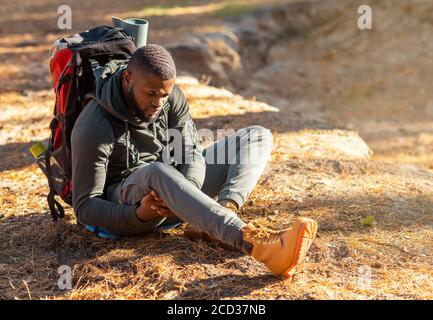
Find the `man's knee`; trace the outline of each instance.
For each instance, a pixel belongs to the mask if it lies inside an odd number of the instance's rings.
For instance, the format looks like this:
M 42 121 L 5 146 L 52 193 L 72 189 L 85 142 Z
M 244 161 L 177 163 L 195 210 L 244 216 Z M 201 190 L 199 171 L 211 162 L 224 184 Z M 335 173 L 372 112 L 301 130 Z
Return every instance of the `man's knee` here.
M 141 177 L 151 185 L 155 182 L 164 180 L 165 181 L 170 180 L 168 181 L 173 181 L 173 179 L 181 179 L 185 177 L 174 167 L 172 165 L 161 162 L 153 162 L 145 167 L 145 174 Z
M 172 166 L 168 164 L 161 162 L 153 162 L 146 166 L 146 170 L 145 171 L 147 176 L 150 177 L 159 177 L 172 174 L 173 169 L 175 171 L 177 170 Z
M 255 162 L 256 161 L 262 162 L 267 160 L 271 153 L 273 144 L 273 138 L 272 134 L 270 130 L 258 125 L 255 125 L 244 128 L 241 134 L 241 144 L 248 144 L 248 148 L 240 148 L 244 153 L 246 152 L 245 156 L 249 162 L 251 161 Z
M 252 141 L 258 141 L 268 146 L 272 146 L 273 142 L 273 136 L 270 130 L 262 126 L 258 125 L 255 125 L 244 128 L 244 129 L 249 137 L 252 138 L 258 138 L 256 139 L 252 139 Z
M 255 125 L 246 127 L 239 130 L 233 135 L 230 136 L 227 141 L 228 163 L 231 164 L 253 164 L 266 162 L 270 155 L 272 148 L 273 140 L 271 132 L 267 129 L 258 125 Z

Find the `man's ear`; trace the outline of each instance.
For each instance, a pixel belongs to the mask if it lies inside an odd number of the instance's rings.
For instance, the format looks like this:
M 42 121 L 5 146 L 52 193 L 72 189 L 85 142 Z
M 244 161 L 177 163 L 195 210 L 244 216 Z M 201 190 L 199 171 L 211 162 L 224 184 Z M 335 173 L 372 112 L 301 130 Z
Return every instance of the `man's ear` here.
M 123 71 L 123 75 L 122 75 L 126 85 L 128 86 L 126 87 L 130 87 L 132 84 L 132 76 L 131 72 L 127 69 Z

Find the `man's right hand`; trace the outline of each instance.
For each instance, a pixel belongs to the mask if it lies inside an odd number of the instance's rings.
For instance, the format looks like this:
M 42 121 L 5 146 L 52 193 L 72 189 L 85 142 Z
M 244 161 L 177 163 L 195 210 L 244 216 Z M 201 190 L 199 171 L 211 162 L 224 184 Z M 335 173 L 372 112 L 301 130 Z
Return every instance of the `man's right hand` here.
M 139 206 L 136 210 L 136 215 L 138 219 L 142 221 L 146 221 L 151 219 L 158 218 L 174 216 L 174 214 L 171 210 L 167 208 L 165 204 L 156 192 L 152 190 L 152 192 L 144 196 L 141 201 Z

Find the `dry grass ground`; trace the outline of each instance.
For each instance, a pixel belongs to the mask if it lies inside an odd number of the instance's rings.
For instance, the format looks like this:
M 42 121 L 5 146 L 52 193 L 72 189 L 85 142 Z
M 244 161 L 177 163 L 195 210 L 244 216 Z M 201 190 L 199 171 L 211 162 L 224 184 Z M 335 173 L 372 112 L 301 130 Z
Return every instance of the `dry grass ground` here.
M 215 244 L 187 240 L 182 235 L 183 228 L 151 234 L 145 237 L 112 241 L 99 239 L 77 225 L 71 207 L 66 210 L 66 219 L 55 224 L 51 223 L 46 202 L 47 185 L 45 179 L 27 151 L 33 142 L 47 139 L 53 99 L 47 71 L 47 49 L 57 35 L 49 22 L 55 20 L 56 15 L 44 17 L 47 8 L 56 8 L 56 1 L 42 1 L 46 6 L 29 4 L 13 14 L 9 2 L 1 0 L 0 77 L 0 212 L 0 298 L 5 299 L 323 299 L 433 299 L 433 200 L 432 194 L 433 176 L 428 163 L 393 159 L 385 152 L 371 159 L 368 148 L 356 133 L 344 130 L 311 128 L 298 130 L 298 124 L 304 120 L 302 113 L 295 118 L 264 103 L 235 96 L 227 91 L 206 86 L 190 78 L 182 78 L 180 83 L 190 100 L 193 116 L 199 127 L 237 129 L 252 124 L 260 124 L 270 128 L 274 135 L 274 148 L 269 166 L 240 214 L 247 221 L 255 221 L 274 229 L 289 227 L 296 214 L 319 220 L 319 234 L 302 268 L 292 280 L 282 281 L 271 276 L 262 265 L 251 258 Z M 213 7 L 206 12 L 172 16 L 161 8 L 155 9 L 153 37 L 155 42 L 168 42 L 172 34 L 216 26 L 221 16 L 215 16 Z M 88 23 L 100 24 L 111 11 L 142 11 L 142 1 L 130 1 L 101 8 L 101 15 L 85 13 L 88 7 L 98 4 L 92 1 L 77 1 L 75 6 L 82 11 L 77 22 L 77 30 Z M 62 291 L 57 288 L 57 269 L 61 264 L 73 267 L 73 290 Z M 356 116 L 367 120 L 360 125 L 366 125 L 375 115 L 371 109 L 362 112 L 361 92 L 348 97 L 357 105 Z M 30 11 L 34 13 L 33 24 L 45 33 L 34 33 L 19 25 Z M 330 111 L 338 123 L 347 123 L 350 113 L 345 119 L 339 109 Z M 188 1 L 189 7 L 208 6 L 210 1 Z M 305 91 L 306 96 L 317 84 L 312 81 Z M 374 217 L 373 224 L 360 223 L 370 216 Z M 352 86 L 348 81 L 332 85 Z M 397 107 L 405 115 L 403 106 Z

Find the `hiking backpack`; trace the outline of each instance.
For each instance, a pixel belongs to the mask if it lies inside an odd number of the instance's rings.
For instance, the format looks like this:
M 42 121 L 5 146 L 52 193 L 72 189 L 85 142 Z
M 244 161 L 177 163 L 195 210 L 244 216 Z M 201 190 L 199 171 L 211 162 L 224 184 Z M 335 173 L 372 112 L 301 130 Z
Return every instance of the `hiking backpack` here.
M 44 167 L 49 186 L 49 192 L 47 199 L 51 214 L 54 221 L 64 217 L 64 210 L 61 204 L 55 200 L 55 196 L 59 196 L 64 202 L 72 206 L 72 169 L 71 146 L 71 135 L 74 124 L 80 113 L 88 101 L 86 95 L 94 90 L 96 82 L 99 76 L 107 67 L 107 63 L 114 61 L 119 64 L 126 63 L 136 49 L 133 38 L 127 35 L 123 29 L 106 26 L 101 26 L 64 38 L 57 39 L 50 53 L 50 70 L 53 88 L 55 92 L 54 117 L 50 123 L 51 132 L 48 147 L 42 158 L 38 159 L 39 165 Z

